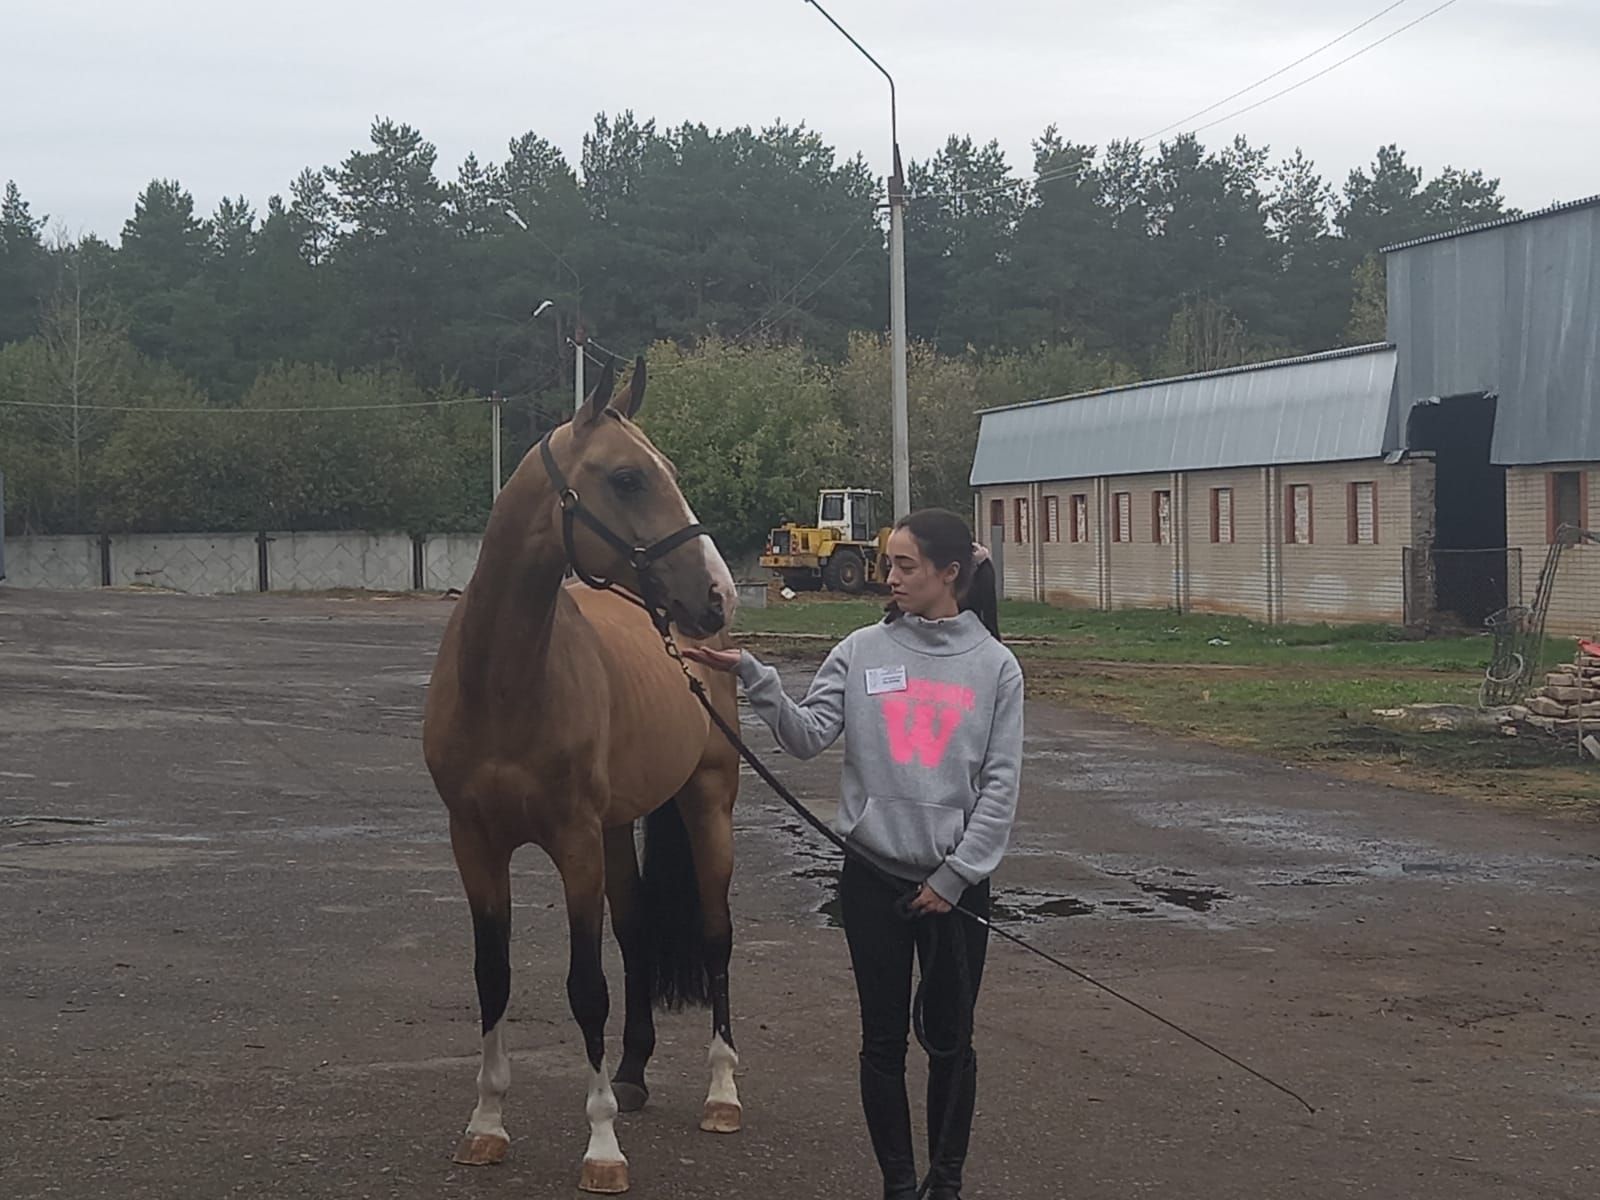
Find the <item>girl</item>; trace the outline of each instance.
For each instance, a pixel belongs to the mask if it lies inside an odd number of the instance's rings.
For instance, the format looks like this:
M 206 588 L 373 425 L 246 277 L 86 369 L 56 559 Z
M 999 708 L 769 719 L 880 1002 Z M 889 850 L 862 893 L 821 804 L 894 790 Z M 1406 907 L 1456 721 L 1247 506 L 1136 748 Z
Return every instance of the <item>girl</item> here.
M 885 1200 L 914 1200 L 918 1185 L 905 1080 L 913 951 L 920 958 L 924 979 L 924 1027 L 930 1047 L 961 1047 L 962 1053 L 931 1056 L 927 1100 L 933 1200 L 959 1200 L 976 1094 L 976 1060 L 967 1045 L 986 952 L 986 929 L 950 912 L 954 904 L 987 918 L 991 876 L 1006 848 L 1016 806 L 1023 735 L 1023 678 L 1014 656 L 999 641 L 994 568 L 960 516 L 931 508 L 901 519 L 888 542 L 890 604 L 884 621 L 851 634 L 829 654 L 802 702 L 787 697 L 776 670 L 737 650 L 685 649 L 685 655 L 707 667 L 737 671 L 751 703 L 787 753 L 804 759 L 817 755 L 844 734 L 846 741 L 837 829 L 857 854 L 906 885 L 897 889 L 853 857 L 847 859 L 840 880 L 841 907 L 861 1011 L 860 1090 L 869 1133 L 883 1175 Z

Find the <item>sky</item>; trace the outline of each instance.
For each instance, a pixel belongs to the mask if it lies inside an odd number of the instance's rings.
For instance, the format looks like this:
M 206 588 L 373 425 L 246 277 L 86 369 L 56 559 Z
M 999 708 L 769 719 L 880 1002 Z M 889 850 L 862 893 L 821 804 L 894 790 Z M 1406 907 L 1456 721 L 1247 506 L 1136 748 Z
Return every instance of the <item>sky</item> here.
M 222 196 L 245 195 L 259 210 L 304 167 L 332 165 L 363 144 L 375 116 L 411 123 L 439 147 L 440 175 L 449 179 L 468 151 L 498 161 L 509 139 L 531 129 L 562 147 L 575 164 L 595 113 L 629 110 L 666 126 L 692 120 L 716 127 L 803 122 L 848 156 L 860 151 L 881 175 L 889 165 L 888 89 L 882 77 L 804 0 L 521 0 L 432 0 L 281 0 L 268 6 L 193 0 L 64 0 L 60 5 L 8 5 L 0 54 L 0 179 L 15 179 L 33 210 L 69 236 L 93 232 L 114 240 L 150 178 L 178 178 L 208 214 Z M 1016 169 L 1031 166 L 1031 141 L 1051 123 L 1068 139 L 1095 144 L 1154 132 L 1273 72 L 1388 6 L 1385 0 L 823 0 L 832 14 L 896 76 L 903 156 L 926 159 L 953 133 L 998 140 Z M 1391 140 L 1430 175 L 1446 165 L 1485 169 L 1524 210 L 1600 192 L 1600 109 L 1592 93 L 1600 67 L 1600 4 L 1593 0 L 1459 0 L 1434 16 L 1308 85 L 1200 134 L 1211 145 L 1241 133 L 1281 157 L 1300 147 L 1335 184 Z M 1211 121 L 1297 81 L 1437 6 L 1440 0 L 1404 0 L 1395 10 L 1298 68 L 1199 119 Z

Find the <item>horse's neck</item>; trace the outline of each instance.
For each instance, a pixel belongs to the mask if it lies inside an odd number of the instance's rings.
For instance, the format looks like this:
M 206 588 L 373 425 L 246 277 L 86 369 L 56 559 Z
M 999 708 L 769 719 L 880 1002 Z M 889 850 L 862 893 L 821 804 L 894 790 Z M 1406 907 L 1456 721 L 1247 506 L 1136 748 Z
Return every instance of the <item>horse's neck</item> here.
M 463 600 L 460 677 L 467 698 L 491 698 L 510 692 L 525 695 L 549 653 L 567 564 L 553 494 L 541 471 L 537 477 L 519 470 L 497 500 L 481 546 L 479 561 Z

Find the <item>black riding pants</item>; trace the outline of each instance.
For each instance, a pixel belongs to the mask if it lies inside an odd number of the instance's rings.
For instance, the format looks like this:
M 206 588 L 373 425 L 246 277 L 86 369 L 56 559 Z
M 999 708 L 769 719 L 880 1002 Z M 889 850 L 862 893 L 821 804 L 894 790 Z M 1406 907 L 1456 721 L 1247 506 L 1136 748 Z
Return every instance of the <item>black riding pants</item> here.
M 912 957 L 915 952 L 926 978 L 923 1001 L 924 1031 L 934 1048 L 953 1048 L 961 1032 L 964 1005 L 975 1005 L 986 959 L 987 929 L 954 913 L 906 919 L 896 911 L 896 903 L 915 886 L 908 882 L 896 890 L 865 866 L 847 858 L 840 879 L 841 910 L 860 1003 L 863 1059 L 881 1072 L 892 1075 L 904 1070 L 911 1016 Z M 960 906 L 986 919 L 989 915 L 990 889 L 988 880 L 965 891 Z M 966 968 L 964 980 L 951 951 L 958 946 L 965 952 Z M 958 921 L 963 927 L 957 936 L 951 927 Z

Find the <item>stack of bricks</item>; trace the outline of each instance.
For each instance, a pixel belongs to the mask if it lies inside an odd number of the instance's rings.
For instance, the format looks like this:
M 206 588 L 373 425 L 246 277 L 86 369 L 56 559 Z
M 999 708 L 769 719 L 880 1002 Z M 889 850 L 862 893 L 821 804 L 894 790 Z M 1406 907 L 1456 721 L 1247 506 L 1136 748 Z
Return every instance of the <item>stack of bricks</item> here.
M 1546 675 L 1546 686 L 1511 713 L 1529 725 L 1555 734 L 1574 735 L 1582 731 L 1600 733 L 1600 655 L 1579 652 L 1575 657 L 1572 665 Z

